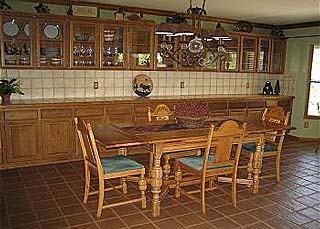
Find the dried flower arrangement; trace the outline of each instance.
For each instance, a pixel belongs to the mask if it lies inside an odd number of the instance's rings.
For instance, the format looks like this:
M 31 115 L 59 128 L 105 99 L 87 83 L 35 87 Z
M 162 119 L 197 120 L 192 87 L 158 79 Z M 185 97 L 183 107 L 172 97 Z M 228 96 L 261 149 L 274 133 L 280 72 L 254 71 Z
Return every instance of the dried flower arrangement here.
M 210 114 L 208 105 L 207 104 L 191 102 L 183 102 L 185 103 L 180 103 L 175 106 L 175 116 L 177 120 L 178 123 L 185 127 L 191 128 L 195 128 L 200 126 L 202 125 L 204 120 L 209 117 Z

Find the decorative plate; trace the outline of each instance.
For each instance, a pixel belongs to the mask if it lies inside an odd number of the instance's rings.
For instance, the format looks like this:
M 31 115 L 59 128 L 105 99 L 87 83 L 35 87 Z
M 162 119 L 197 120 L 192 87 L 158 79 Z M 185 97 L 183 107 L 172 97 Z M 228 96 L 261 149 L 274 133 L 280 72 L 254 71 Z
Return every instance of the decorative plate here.
M 13 21 L 9 21 L 3 24 L 3 31 L 5 35 L 10 36 L 12 37 L 17 35 L 19 32 L 19 28 L 17 24 Z
M 26 25 L 25 23 L 24 30 L 25 35 L 29 37 L 30 35 L 30 26 L 28 22 Z
M 58 37 L 57 36 L 59 35 L 59 29 L 58 25 L 48 24 L 44 27 L 43 31 L 45 36 L 50 39 L 54 39 Z
M 144 97 L 148 95 L 152 92 L 153 87 L 153 83 L 150 77 L 146 75 L 142 74 L 139 74 L 133 79 L 132 83 L 133 91 L 139 96 Z

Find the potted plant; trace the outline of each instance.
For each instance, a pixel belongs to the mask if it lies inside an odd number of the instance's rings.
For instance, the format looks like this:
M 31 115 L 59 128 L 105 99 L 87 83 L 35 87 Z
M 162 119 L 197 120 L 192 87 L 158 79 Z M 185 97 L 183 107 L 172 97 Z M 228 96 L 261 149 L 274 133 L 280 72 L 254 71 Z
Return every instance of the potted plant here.
M 14 79 L 1 79 L 0 82 L 0 95 L 2 99 L 2 104 L 10 104 L 10 98 L 11 94 L 19 94 L 23 95 L 24 94 L 21 89 L 20 84 L 21 83 L 18 83 L 16 78 L 12 78 Z
M 191 128 L 195 128 L 200 126 L 202 125 L 204 120 L 208 118 L 210 115 L 210 113 L 208 105 L 203 103 L 187 102 L 183 102 L 185 103 L 180 103 L 175 106 L 175 115 L 177 122 L 181 125 L 185 127 Z

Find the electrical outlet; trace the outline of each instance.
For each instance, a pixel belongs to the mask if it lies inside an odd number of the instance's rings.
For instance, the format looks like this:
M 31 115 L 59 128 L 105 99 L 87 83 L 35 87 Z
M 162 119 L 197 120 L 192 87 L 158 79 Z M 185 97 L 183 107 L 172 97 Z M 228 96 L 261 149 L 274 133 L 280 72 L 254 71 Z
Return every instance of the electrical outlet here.
M 246 87 L 248 90 L 249 86 L 249 82 L 246 83 Z
M 184 82 L 182 80 L 180 83 L 180 88 L 184 88 Z
M 304 128 L 308 128 L 309 126 L 309 122 L 304 122 Z
M 94 89 L 98 89 L 99 87 L 99 85 L 97 81 L 95 81 L 93 87 L 94 85 Z

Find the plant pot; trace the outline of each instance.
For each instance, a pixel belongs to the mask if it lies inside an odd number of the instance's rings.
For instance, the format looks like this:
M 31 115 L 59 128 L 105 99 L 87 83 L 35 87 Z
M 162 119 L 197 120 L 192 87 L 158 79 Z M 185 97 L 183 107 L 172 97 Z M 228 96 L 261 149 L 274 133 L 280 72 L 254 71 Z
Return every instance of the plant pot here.
M 4 105 L 11 104 L 11 94 L 6 94 L 1 96 L 2 100 L 2 104 Z

